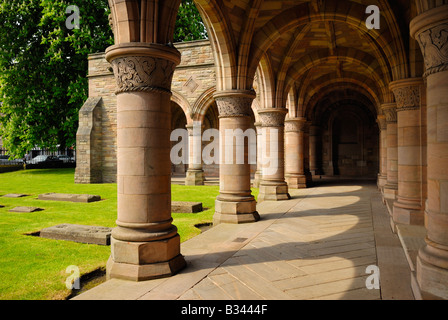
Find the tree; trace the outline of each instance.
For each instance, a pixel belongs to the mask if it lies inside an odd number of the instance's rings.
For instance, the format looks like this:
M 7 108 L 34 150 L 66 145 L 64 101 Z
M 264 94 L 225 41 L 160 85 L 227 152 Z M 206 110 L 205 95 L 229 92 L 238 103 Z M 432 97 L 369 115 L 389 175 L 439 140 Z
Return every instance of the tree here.
M 63 148 L 75 145 L 79 110 L 88 96 L 88 82 L 87 78 L 88 62 L 87 57 L 89 53 L 102 52 L 113 43 L 113 37 L 108 18 L 109 12 L 108 0 L 0 0 L 0 20 L 2 24 L 0 28 L 0 100 L 3 104 L 0 108 L 0 135 L 9 154 L 14 157 L 21 157 L 34 147 L 53 149 L 57 146 Z M 174 42 L 203 39 L 207 37 L 205 27 L 193 0 L 182 0 L 176 24 Z M 72 17 L 65 12 L 68 6 L 78 6 L 80 13 L 79 28 L 68 28 L 66 22 Z
M 14 157 L 22 157 L 28 151 L 36 146 L 44 148 L 67 147 L 75 144 L 79 110 L 88 95 L 87 70 L 87 57 L 89 53 L 100 52 L 113 43 L 113 37 L 108 18 L 109 11 L 107 0 L 0 0 L 0 20 L 3 24 L 0 28 L 0 99 L 3 103 L 0 110 L 0 136 L 2 136 L 4 146 Z M 66 13 L 66 8 L 70 5 L 78 6 L 80 13 L 80 29 L 70 29 L 66 27 L 66 20 L 70 17 Z
M 207 39 L 207 33 L 198 10 L 194 4 L 193 0 L 182 0 L 180 5 L 176 22 L 175 26 L 174 37 L 174 42 L 192 41 L 193 40 Z

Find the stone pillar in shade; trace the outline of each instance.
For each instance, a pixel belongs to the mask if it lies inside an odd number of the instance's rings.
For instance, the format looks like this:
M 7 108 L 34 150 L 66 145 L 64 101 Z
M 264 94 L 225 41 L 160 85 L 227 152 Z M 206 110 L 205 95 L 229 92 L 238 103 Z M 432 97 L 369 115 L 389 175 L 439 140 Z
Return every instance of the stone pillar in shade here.
M 393 223 L 417 225 L 423 225 L 423 192 L 422 188 L 423 166 L 423 156 L 427 154 L 423 151 L 422 137 L 421 114 L 425 107 L 422 103 L 422 96 L 425 92 L 424 83 L 422 78 L 414 78 L 395 81 L 390 84 L 390 89 L 394 93 L 397 106 L 398 175 L 398 188 L 397 199 L 394 204 L 393 211 Z
M 172 77 L 175 67 L 180 61 L 180 53 L 175 49 L 165 45 L 135 42 L 115 45 L 106 49 L 106 58 L 112 65 L 117 84 L 117 187 L 118 191 L 116 228 L 112 230 L 111 245 L 111 255 L 107 264 L 107 278 L 120 278 L 137 281 L 169 276 L 177 272 L 185 266 L 185 261 L 180 252 L 180 238 L 176 228 L 172 223 L 171 210 L 170 129 L 171 131 L 170 90 Z
M 312 183 L 312 175 L 310 169 L 310 133 L 311 121 L 307 121 L 305 124 L 304 129 L 304 173 L 307 181 L 307 185 L 311 185 Z
M 387 126 L 386 117 L 383 115 L 378 115 L 377 120 L 380 132 L 380 171 L 378 175 L 377 185 L 379 190 L 383 191 L 383 188 L 387 182 Z
M 426 97 L 427 107 L 427 200 L 425 208 L 425 225 L 427 230 L 426 245 L 418 251 L 416 275 L 419 288 L 423 298 L 429 298 L 448 299 L 448 152 L 448 20 L 448 4 L 425 11 L 412 20 L 410 27 L 412 37 L 418 41 L 423 54 L 426 70 L 425 74 L 427 87 Z M 439 4 L 433 1 L 432 5 Z
M 293 189 L 307 188 L 307 182 L 304 169 L 304 130 L 306 123 L 306 119 L 302 118 L 295 118 L 285 120 L 285 179 L 289 187 Z
M 398 168 L 397 127 L 397 122 L 396 103 L 390 103 L 388 104 L 384 104 L 381 106 L 384 114 L 386 116 L 387 130 L 386 145 L 387 143 L 387 179 L 386 183 L 383 188 L 383 198 L 390 200 L 395 200 L 398 189 Z
M 269 108 L 257 110 L 262 124 L 262 132 L 263 140 L 261 144 L 263 162 L 262 169 L 262 177 L 258 199 L 259 202 L 266 200 L 278 201 L 279 200 L 287 200 L 291 198 L 288 192 L 288 185 L 285 180 L 284 161 L 284 129 L 285 117 L 288 111 L 284 108 Z
M 256 209 L 256 202 L 251 192 L 249 153 L 249 147 L 250 143 L 248 137 L 256 140 L 256 133 L 251 128 L 251 106 L 255 95 L 255 91 L 235 90 L 217 92 L 214 96 L 218 107 L 219 115 L 220 147 L 220 164 L 219 168 L 220 192 L 215 202 L 215 212 L 213 220 L 214 224 L 225 223 L 244 223 L 259 221 L 259 215 Z M 240 161 L 241 154 L 237 153 L 243 151 L 243 161 Z M 248 135 L 245 139 L 242 134 Z M 233 137 L 232 132 L 238 137 Z M 233 150 L 229 155 L 229 150 Z
M 309 159 L 310 171 L 312 175 L 317 175 L 321 174 L 320 169 L 320 165 L 318 159 L 319 147 L 320 131 L 320 127 L 318 126 L 312 125 L 310 126 L 309 137 Z
M 257 136 L 257 164 L 256 171 L 254 176 L 253 187 L 255 188 L 259 188 L 262 177 L 262 159 L 261 154 L 262 150 L 261 146 L 262 136 L 262 126 L 260 122 L 257 122 L 253 125 L 255 125 Z
M 188 169 L 186 173 L 185 185 L 204 185 L 204 173 L 202 165 L 202 125 L 200 122 L 196 122 L 192 125 L 187 125 L 186 127 L 188 131 L 189 141 L 189 160 Z

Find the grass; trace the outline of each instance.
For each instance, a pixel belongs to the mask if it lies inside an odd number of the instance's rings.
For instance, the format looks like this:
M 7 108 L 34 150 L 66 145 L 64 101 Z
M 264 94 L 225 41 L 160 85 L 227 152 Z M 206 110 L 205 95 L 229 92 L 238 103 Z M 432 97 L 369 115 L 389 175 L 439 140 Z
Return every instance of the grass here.
M 29 196 L 21 198 L 0 198 L 0 219 L 0 300 L 34 300 L 65 299 L 72 292 L 65 287 L 65 281 L 71 274 L 66 272 L 67 267 L 73 265 L 78 267 L 82 275 L 104 267 L 110 254 L 110 247 L 47 239 L 26 235 L 57 224 L 66 223 L 111 227 L 115 226 L 117 201 L 116 184 L 98 184 L 82 185 L 74 183 L 74 169 L 44 169 L 40 170 L 25 170 L 0 174 L 0 195 L 11 193 L 23 193 Z M 183 242 L 199 234 L 200 230 L 194 225 L 211 222 L 214 211 L 214 202 L 219 192 L 219 186 L 190 186 L 172 185 L 172 201 L 198 201 L 203 203 L 204 211 L 196 214 L 173 213 L 174 222 Z M 102 201 L 90 203 L 78 203 L 37 200 L 38 195 L 47 192 L 102 195 Z M 12 213 L 8 211 L 15 206 L 31 206 L 44 208 L 43 211 L 31 213 Z

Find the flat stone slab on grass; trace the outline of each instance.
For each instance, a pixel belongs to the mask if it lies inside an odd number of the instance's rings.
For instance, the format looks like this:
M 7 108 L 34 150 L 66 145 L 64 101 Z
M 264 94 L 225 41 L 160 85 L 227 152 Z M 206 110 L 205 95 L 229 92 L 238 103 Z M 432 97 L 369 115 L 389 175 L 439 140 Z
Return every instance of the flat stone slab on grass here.
M 171 211 L 174 213 L 195 213 L 200 212 L 203 210 L 201 202 L 188 202 L 178 201 L 174 201 L 173 200 L 171 208 L 172 207 Z
M 3 197 L 12 198 L 19 198 L 24 197 L 29 195 L 26 194 L 5 194 L 7 195 L 3 195 Z
M 87 203 L 91 202 L 100 201 L 101 200 L 101 196 L 97 195 L 81 194 L 75 194 L 53 193 L 46 193 L 38 196 L 38 199 L 41 200 L 63 201 L 76 202 L 80 202 Z
M 47 239 L 64 240 L 77 242 L 91 244 L 106 245 L 110 245 L 110 239 L 112 228 L 96 226 L 81 225 L 71 224 L 62 224 L 51 227 L 45 228 L 40 231 L 40 237 L 47 238 Z
M 11 212 L 25 213 L 29 213 L 38 211 L 42 211 L 44 209 L 36 207 L 23 206 L 19 206 L 9 210 Z

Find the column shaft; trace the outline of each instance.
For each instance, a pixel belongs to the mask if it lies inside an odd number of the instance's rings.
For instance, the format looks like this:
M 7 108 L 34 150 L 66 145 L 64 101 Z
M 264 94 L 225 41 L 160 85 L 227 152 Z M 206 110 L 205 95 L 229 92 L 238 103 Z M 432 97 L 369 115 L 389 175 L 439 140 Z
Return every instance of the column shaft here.
M 284 161 L 284 123 L 287 110 L 283 108 L 271 108 L 258 111 L 262 124 L 262 141 L 261 145 L 262 153 L 262 177 L 258 199 L 259 202 L 266 200 L 287 200 L 291 198 L 288 192 L 288 186 L 285 180 Z
M 424 106 L 421 107 L 422 96 L 421 92 L 424 91 L 422 78 L 416 78 L 396 81 L 390 84 L 390 88 L 394 93 L 397 103 L 397 114 L 398 168 L 398 188 L 397 199 L 394 204 L 393 213 L 393 223 L 412 224 L 423 225 L 422 172 L 423 174 L 422 157 L 423 153 L 421 129 L 421 112 Z
M 202 125 L 200 122 L 196 122 L 192 125 L 187 125 L 186 127 L 188 131 L 189 141 L 189 162 L 185 180 L 185 185 L 204 185 L 204 173 L 202 165 Z
M 289 119 L 285 121 L 285 178 L 289 188 L 296 189 L 305 188 L 307 187 L 307 183 L 304 170 L 304 129 L 306 121 L 304 118 L 298 118 L 296 119 Z
M 419 42 L 424 58 L 426 69 L 425 75 L 427 83 L 427 178 L 428 187 L 427 194 L 428 198 L 425 209 L 425 225 L 427 230 L 426 245 L 419 250 L 416 269 L 417 282 L 423 298 L 436 299 L 448 299 L 448 128 L 448 54 L 446 49 L 448 45 L 448 5 L 442 5 L 419 14 L 410 24 L 411 36 Z
M 382 105 L 383 111 L 386 116 L 387 128 L 387 136 L 386 140 L 387 148 L 387 180 L 386 184 L 383 189 L 383 198 L 387 200 L 395 200 L 398 189 L 398 165 L 397 128 L 397 124 L 396 103 Z
M 163 45 L 151 44 L 129 43 L 109 47 L 106 52 L 106 58 L 112 64 L 117 82 L 117 185 L 118 192 L 117 205 L 117 227 L 113 229 L 111 241 L 111 256 L 107 265 L 107 278 L 120 278 L 138 281 L 167 276 L 175 273 L 185 266 L 185 261 L 180 253 L 180 239 L 176 227 L 172 224 L 171 211 L 170 128 L 171 117 L 170 106 L 170 91 L 172 72 L 181 59 L 177 50 Z M 149 74 L 158 74 L 150 78 Z
M 383 115 L 379 115 L 377 119 L 380 131 L 380 171 L 378 175 L 378 180 L 377 182 L 378 188 L 381 192 L 387 182 L 387 128 L 386 117 Z
M 220 193 L 215 203 L 214 224 L 225 223 L 242 223 L 253 222 L 259 220 L 259 215 L 256 209 L 256 202 L 251 193 L 249 151 L 250 139 L 256 139 L 256 134 L 251 128 L 251 105 L 255 96 L 254 91 L 246 91 L 233 90 L 218 92 L 215 96 L 219 112 L 220 144 Z

